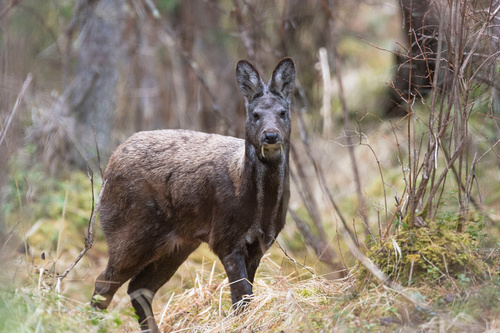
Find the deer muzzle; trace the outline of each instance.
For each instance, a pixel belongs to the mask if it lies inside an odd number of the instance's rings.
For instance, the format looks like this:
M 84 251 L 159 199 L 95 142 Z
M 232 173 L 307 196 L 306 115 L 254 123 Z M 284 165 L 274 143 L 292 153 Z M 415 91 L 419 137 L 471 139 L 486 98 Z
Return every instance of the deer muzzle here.
M 280 156 L 283 155 L 283 144 L 281 143 L 276 143 L 276 144 L 269 145 L 271 144 L 262 144 L 261 147 L 261 153 L 264 158 L 266 158 L 274 156 L 278 150 L 279 147 L 280 155 Z M 267 157 L 266 154 L 266 150 L 267 152 Z

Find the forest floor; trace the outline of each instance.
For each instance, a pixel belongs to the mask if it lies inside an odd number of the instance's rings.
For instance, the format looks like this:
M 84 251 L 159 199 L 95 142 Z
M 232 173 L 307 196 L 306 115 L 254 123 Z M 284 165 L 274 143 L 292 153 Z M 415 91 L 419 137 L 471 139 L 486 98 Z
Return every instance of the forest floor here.
M 409 287 L 397 287 L 385 285 L 365 275 L 360 282 L 359 265 L 353 267 L 346 278 L 331 280 L 328 275 L 316 275 L 313 267 L 295 263 L 274 245 L 272 251 L 263 258 L 254 286 L 254 298 L 244 313 L 236 315 L 232 312 L 228 282 L 220 264 L 205 247 L 200 250 L 181 267 L 176 275 L 157 295 L 154 302 L 155 317 L 161 331 L 172 332 L 413 332 L 500 332 L 500 279 L 498 275 L 498 256 L 492 252 L 488 254 L 493 259 L 488 278 L 480 280 L 468 276 L 452 279 L 441 278 Z M 121 288 L 107 311 L 97 311 L 89 306 L 93 280 L 98 273 L 98 268 L 84 262 L 76 274 L 64 281 L 61 294 L 54 291 L 56 280 L 52 270 L 53 264 L 47 265 L 40 259 L 15 252 L 8 258 L 3 258 L 2 271 L 3 283 L 0 289 L 0 332 L 133 332 L 139 330 L 125 287 Z M 63 255 L 59 264 L 66 265 L 69 257 Z

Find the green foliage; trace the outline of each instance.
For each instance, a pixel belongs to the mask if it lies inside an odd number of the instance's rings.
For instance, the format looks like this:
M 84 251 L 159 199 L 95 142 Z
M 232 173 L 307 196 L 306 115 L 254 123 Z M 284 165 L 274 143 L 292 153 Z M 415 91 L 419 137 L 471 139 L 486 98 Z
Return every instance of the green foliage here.
M 157 3 L 157 7 L 159 11 L 163 13 L 164 12 L 170 13 L 174 12 L 179 9 L 178 8 L 180 4 L 180 1 L 178 0 L 159 0 Z
M 81 171 L 75 171 L 57 178 L 48 177 L 41 164 L 35 164 L 28 166 L 29 162 L 35 153 L 32 146 L 28 145 L 24 150 L 22 157 L 14 158 L 9 162 L 7 183 L 3 190 L 0 199 L 0 219 L 4 220 L 9 231 L 21 220 L 17 231 L 28 235 L 30 245 L 48 252 L 56 249 L 60 231 L 65 234 L 65 241 L 73 245 L 83 243 L 83 238 L 86 232 L 92 207 L 92 195 L 91 182 L 87 174 Z M 94 183 L 94 197 L 97 198 L 100 188 L 100 180 L 96 179 Z M 61 223 L 64 210 L 64 224 Z
M 116 308 L 111 312 L 94 310 L 87 304 L 81 304 L 53 292 L 43 293 L 35 288 L 24 287 L 14 290 L 8 290 L 0 289 L 0 332 L 107 332 L 116 330 L 125 323 L 129 324 L 136 319 L 130 308 L 122 309 Z

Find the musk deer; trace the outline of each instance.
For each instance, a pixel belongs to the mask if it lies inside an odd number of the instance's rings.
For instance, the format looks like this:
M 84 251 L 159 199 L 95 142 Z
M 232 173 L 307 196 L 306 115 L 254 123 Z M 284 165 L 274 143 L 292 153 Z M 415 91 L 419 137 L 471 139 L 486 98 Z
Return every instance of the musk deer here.
M 255 273 L 261 259 L 284 226 L 289 198 L 289 152 L 291 125 L 290 98 L 295 83 L 295 67 L 291 58 L 284 58 L 276 67 L 268 84 L 264 83 L 258 72 L 250 62 L 241 59 L 236 68 L 237 81 L 246 101 L 246 139 L 182 130 L 161 130 L 136 133 L 116 149 L 110 160 L 104 176 L 106 184 L 101 200 L 100 219 L 108 246 L 109 260 L 106 268 L 96 279 L 93 305 L 104 310 L 120 286 L 130 279 L 128 289 L 142 329 L 157 331 L 151 304 L 156 291 L 169 280 L 178 268 L 202 242 L 208 243 L 212 251 L 220 258 L 229 279 L 233 308 L 237 308 L 249 300 Z

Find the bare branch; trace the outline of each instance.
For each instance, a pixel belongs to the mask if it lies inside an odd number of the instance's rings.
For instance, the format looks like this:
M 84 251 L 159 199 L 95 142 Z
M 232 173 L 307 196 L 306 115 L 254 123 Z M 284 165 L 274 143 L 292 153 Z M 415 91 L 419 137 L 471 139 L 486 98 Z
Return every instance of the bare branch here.
M 98 198 L 94 206 L 93 183 L 93 177 L 91 173 L 89 176 L 91 181 L 92 193 L 92 211 L 89 220 L 87 235 L 84 242 L 84 248 L 81 252 L 69 266 L 62 274 L 58 276 L 56 287 L 56 292 L 60 293 L 60 286 L 62 281 L 88 251 L 92 246 L 94 241 L 93 237 L 94 231 L 93 229 L 97 215 L 97 213 L 99 210 L 103 193 L 106 185 L 106 181 L 104 181 Z
M 312 270 L 312 268 L 300 263 L 293 258 L 289 255 L 288 254 L 285 249 L 281 246 L 277 240 L 275 240 L 274 243 L 283 253 L 286 257 L 290 259 L 294 264 L 300 266 L 308 271 L 314 276 L 317 274 Z

